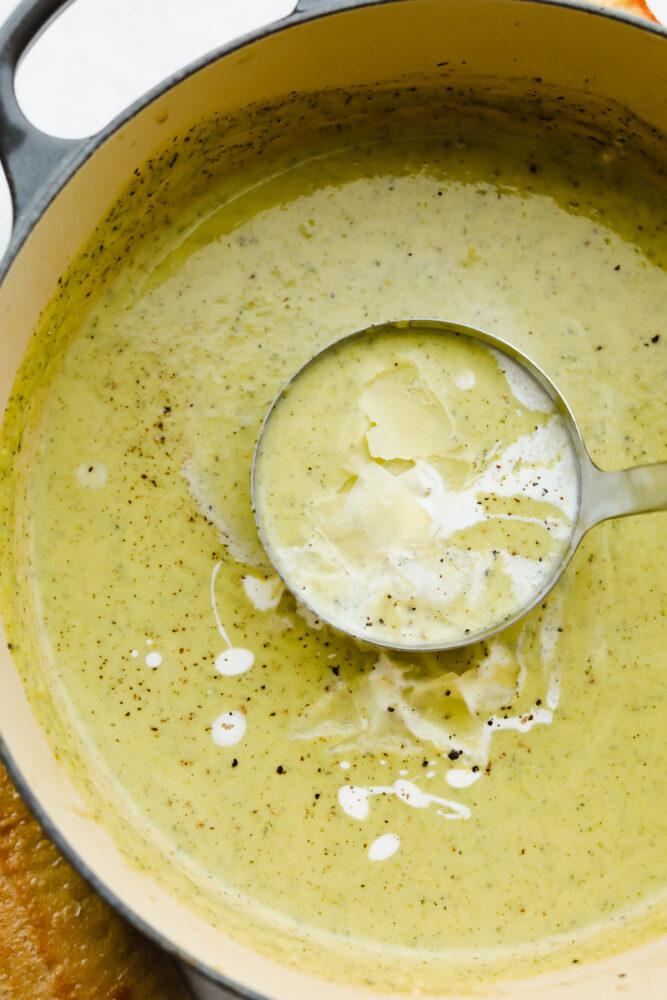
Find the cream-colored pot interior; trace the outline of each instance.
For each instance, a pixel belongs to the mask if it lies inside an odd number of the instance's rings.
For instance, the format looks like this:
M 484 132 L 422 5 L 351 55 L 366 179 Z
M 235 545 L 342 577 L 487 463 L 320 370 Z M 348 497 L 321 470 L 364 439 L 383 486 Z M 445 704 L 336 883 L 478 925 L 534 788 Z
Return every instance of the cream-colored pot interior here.
M 226 114 L 251 103 L 280 97 L 292 91 L 310 92 L 333 86 L 369 85 L 426 74 L 436 84 L 445 59 L 453 79 L 533 80 L 619 102 L 651 127 L 667 132 L 667 40 L 661 32 L 598 12 L 525 0 L 411 0 L 378 4 L 307 19 L 299 18 L 224 54 L 164 92 L 108 136 L 64 186 L 35 225 L 11 265 L 0 290 L 2 353 L 0 396 L 3 409 L 42 308 L 52 294 L 60 276 L 134 170 L 171 134 L 212 113 Z M 4 750 L 12 770 L 50 830 L 89 876 L 130 915 L 174 951 L 253 995 L 285 1000 L 300 996 L 347 1000 L 369 996 L 366 989 L 327 982 L 263 956 L 241 944 L 223 928 L 193 915 L 174 894 L 158 886 L 148 873 L 139 871 L 117 847 L 103 825 L 96 822 L 54 757 L 3 640 L 0 664 L 0 725 Z M 516 997 L 587 998 L 612 996 L 625 983 L 624 995 L 646 999 L 663 996 L 667 969 L 667 941 L 661 940 L 599 963 L 572 967 L 533 979 L 476 989 L 475 995 Z

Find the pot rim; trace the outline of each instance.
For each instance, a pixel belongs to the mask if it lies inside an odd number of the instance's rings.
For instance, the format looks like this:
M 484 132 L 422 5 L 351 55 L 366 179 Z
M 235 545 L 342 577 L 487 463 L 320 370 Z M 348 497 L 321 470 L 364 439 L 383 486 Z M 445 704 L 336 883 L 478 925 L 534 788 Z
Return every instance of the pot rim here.
M 15 101 L 6 112 L 15 130 L 30 142 L 30 134 L 39 136 L 40 149 L 64 150 L 59 163 L 39 179 L 25 206 L 17 207 L 15 193 L 11 190 L 14 213 L 10 242 L 0 262 L 0 287 L 4 281 L 18 253 L 48 207 L 73 176 L 101 146 L 133 118 L 160 97 L 190 77 L 221 59 L 259 40 L 290 29 L 304 23 L 364 8 L 416 2 L 420 0 L 298 0 L 292 13 L 281 19 L 256 28 L 214 48 L 177 70 L 133 101 L 97 133 L 79 140 L 64 140 L 45 133 L 33 126 Z M 589 0 L 499 0 L 504 3 L 530 4 L 576 11 L 618 22 L 667 39 L 667 26 L 621 9 L 602 6 Z M 17 24 L 33 9 L 44 6 L 46 15 L 36 34 L 46 29 L 54 17 L 59 15 L 72 0 L 24 0 L 0 30 L 0 63 L 7 60 L 4 50 L 8 47 L 9 28 Z M 0 135 L 0 162 L 11 185 L 12 173 L 9 152 Z M 12 74 L 24 50 L 22 45 L 8 67 Z M 35 36 L 26 43 L 26 49 L 35 41 Z

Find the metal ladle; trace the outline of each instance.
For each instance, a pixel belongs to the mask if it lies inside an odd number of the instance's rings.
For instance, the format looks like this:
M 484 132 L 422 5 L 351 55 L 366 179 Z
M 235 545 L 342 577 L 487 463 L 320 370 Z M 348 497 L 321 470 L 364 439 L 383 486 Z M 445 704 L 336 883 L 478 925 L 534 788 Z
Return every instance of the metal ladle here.
M 320 619 L 338 629 L 366 642 L 399 650 L 438 650 L 459 647 L 490 637 L 520 619 L 543 600 L 562 575 L 583 537 L 593 526 L 607 519 L 667 509 L 667 462 L 614 471 L 602 471 L 590 458 L 571 410 L 560 392 L 544 372 L 524 354 L 497 336 L 464 325 L 433 319 L 409 319 L 373 326 L 350 335 L 330 345 L 310 359 L 283 387 L 268 411 L 258 437 L 252 464 L 252 502 L 259 535 L 269 558 L 289 590 Z M 398 331 L 417 330 L 441 332 L 483 343 L 517 363 L 542 387 L 555 405 L 569 436 L 569 443 L 576 460 L 578 499 L 575 516 L 571 520 L 569 540 L 546 580 L 535 591 L 501 619 L 486 622 L 483 627 L 456 636 L 450 641 L 418 641 L 400 634 L 378 638 L 359 628 L 349 628 L 339 620 L 332 621 L 326 610 L 285 566 L 260 513 L 267 499 L 262 494 L 261 468 L 267 429 L 298 378 L 312 366 L 317 364 L 330 352 L 351 341 L 394 330 Z

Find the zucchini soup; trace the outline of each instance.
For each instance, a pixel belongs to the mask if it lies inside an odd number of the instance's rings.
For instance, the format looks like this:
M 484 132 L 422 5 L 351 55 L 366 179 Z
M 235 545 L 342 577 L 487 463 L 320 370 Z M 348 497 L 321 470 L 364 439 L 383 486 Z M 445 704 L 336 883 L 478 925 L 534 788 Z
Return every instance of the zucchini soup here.
M 253 462 L 252 495 L 258 529 L 266 551 L 290 591 L 327 622 L 357 638 L 399 649 L 444 649 L 484 639 L 536 603 L 568 549 L 579 501 L 577 458 L 567 425 L 550 395 L 527 370 L 504 353 L 467 334 L 414 319 L 361 331 L 321 352 L 290 381 L 274 403 L 260 433 Z
M 140 170 L 62 281 L 19 376 L 2 434 L 3 614 L 25 684 L 61 761 L 110 833 L 138 865 L 169 886 L 191 907 L 266 953 L 338 981 L 435 993 L 603 957 L 666 931 L 664 618 L 667 552 L 664 515 L 652 514 L 599 525 L 588 534 L 558 586 L 526 618 L 485 642 L 446 652 L 397 653 L 345 637 L 295 600 L 275 574 L 258 538 L 250 497 L 251 458 L 262 420 L 279 389 L 316 352 L 357 329 L 405 316 L 432 316 L 493 331 L 528 354 L 563 389 L 594 460 L 605 469 L 665 460 L 667 194 L 660 167 L 629 148 L 618 120 L 595 136 L 548 115 L 518 118 L 512 106 L 432 105 L 414 89 L 368 101 L 362 93 L 322 96 L 318 124 L 305 134 L 298 100 L 289 104 L 272 134 L 257 109 L 237 123 L 207 122 L 175 141 Z M 381 466 L 389 496 L 407 470 L 402 457 Z M 458 484 L 466 489 L 475 470 L 457 458 Z M 293 473 L 287 460 L 273 473 L 286 485 Z M 486 448 L 504 439 L 491 426 Z

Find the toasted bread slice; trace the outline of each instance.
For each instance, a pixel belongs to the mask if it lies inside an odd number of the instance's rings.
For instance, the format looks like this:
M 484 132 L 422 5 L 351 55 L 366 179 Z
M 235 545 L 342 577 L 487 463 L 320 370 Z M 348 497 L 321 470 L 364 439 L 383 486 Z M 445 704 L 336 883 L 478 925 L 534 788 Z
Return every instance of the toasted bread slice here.
M 124 920 L 68 864 L 31 815 L 0 764 L 0 1000 L 186 1000 L 189 996 L 170 960 Z

